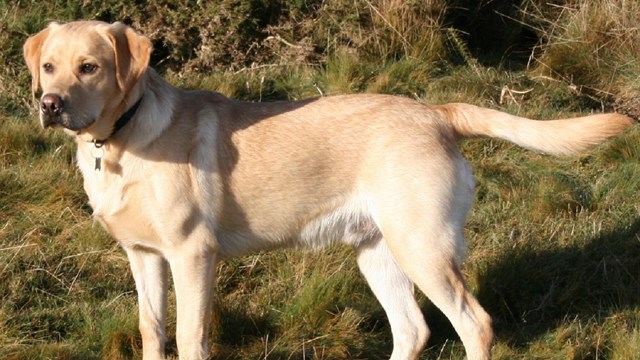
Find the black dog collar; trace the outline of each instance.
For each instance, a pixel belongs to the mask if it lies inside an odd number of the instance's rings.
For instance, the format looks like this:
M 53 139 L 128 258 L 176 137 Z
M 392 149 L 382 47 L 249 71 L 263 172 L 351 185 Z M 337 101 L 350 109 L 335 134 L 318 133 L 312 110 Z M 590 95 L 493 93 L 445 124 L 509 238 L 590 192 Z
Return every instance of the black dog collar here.
M 101 160 L 104 154 L 103 145 L 127 124 L 135 115 L 139 107 L 142 100 L 142 97 L 130 108 L 117 120 L 111 133 L 107 138 L 99 140 L 94 138 L 94 148 L 92 151 L 92 155 L 95 160 L 95 170 L 100 172 L 101 168 Z

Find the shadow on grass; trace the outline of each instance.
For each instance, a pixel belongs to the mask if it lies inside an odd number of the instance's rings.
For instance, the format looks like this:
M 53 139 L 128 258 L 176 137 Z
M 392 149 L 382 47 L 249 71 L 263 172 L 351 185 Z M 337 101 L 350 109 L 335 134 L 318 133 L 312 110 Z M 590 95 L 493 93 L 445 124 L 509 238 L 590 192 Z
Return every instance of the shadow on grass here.
M 522 346 L 544 333 L 557 327 L 562 320 L 578 318 L 595 319 L 598 323 L 615 312 L 640 307 L 640 261 L 640 219 L 634 219 L 617 230 L 603 234 L 588 241 L 585 246 L 548 250 L 518 248 L 495 264 L 489 266 L 488 270 L 480 276 L 478 299 L 494 319 L 494 326 L 497 336 L 515 346 Z
M 276 334 L 279 330 L 276 325 L 274 319 L 265 314 L 260 316 L 255 314 L 249 315 L 245 309 L 231 309 L 227 307 L 223 307 L 219 313 L 220 319 L 219 334 L 216 340 L 219 344 L 231 347 L 244 347 L 249 343 L 262 338 L 266 337 L 270 334 Z
M 220 304 L 217 309 L 218 322 L 215 331 L 212 359 L 239 360 L 254 358 L 259 354 L 269 359 L 352 359 L 383 360 L 388 358 L 392 350 L 392 340 L 385 314 L 381 307 L 371 301 L 365 301 L 365 305 L 359 302 L 351 304 L 358 314 L 367 314 L 354 329 L 345 328 L 349 332 L 340 337 L 336 328 L 312 329 L 302 326 L 296 331 L 282 324 L 278 316 L 267 312 L 260 314 L 251 313 L 248 309 L 236 308 L 227 304 Z M 344 308 L 336 307 L 341 316 L 347 316 Z M 342 326 L 336 322 L 337 327 Z M 361 332 L 364 336 L 360 337 Z

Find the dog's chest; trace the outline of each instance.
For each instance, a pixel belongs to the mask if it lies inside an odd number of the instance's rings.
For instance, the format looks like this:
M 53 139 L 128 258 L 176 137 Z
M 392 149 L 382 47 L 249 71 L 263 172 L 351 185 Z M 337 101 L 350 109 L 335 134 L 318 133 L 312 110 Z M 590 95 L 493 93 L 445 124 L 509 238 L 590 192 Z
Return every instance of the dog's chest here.
M 135 188 L 141 185 L 135 182 L 130 182 L 123 184 L 117 181 L 108 183 L 101 181 L 95 181 L 91 187 L 86 187 L 90 202 L 90 204 L 94 210 L 93 215 L 114 238 L 124 245 L 142 245 L 151 246 L 157 237 L 148 215 L 148 211 L 144 209 L 146 201 L 140 198 L 140 194 Z
M 84 188 L 89 198 L 89 203 L 93 210 L 93 215 L 111 235 L 123 245 L 142 245 L 151 246 L 157 237 L 149 217 L 149 213 L 145 208 L 148 200 L 143 198 L 145 193 L 139 190 L 144 186 L 142 177 L 125 173 L 113 173 L 109 167 L 104 165 L 102 170 L 96 170 L 90 166 L 80 163 L 80 167 L 84 177 Z

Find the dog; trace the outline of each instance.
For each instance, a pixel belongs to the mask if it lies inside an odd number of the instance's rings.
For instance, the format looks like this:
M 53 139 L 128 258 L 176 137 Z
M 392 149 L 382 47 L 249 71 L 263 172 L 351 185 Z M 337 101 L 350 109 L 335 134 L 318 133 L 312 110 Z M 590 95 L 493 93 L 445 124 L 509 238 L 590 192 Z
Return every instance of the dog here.
M 185 91 L 169 85 L 149 65 L 152 44 L 149 39 L 122 23 L 80 21 L 63 24 L 54 23 L 26 40 L 23 50 L 35 93 L 41 89 L 40 120 L 42 127 L 61 128 L 77 140 L 77 161 L 94 216 L 125 250 L 133 273 L 139 301 L 139 321 L 144 359 L 164 359 L 168 270 L 173 275 L 177 307 L 177 343 L 180 359 L 206 359 L 215 265 L 219 260 L 261 250 L 288 247 L 320 248 L 336 241 L 354 247 L 359 268 L 388 316 L 393 337 L 392 360 L 417 359 L 431 334 L 414 297 L 414 284 L 446 315 L 459 335 L 469 359 L 490 359 L 493 339 L 491 319 L 465 286 L 459 267 L 465 253 L 463 226 L 475 192 L 471 169 L 457 148 L 457 139 L 480 135 L 503 139 L 532 150 L 555 155 L 574 155 L 623 132 L 635 122 L 621 114 L 602 114 L 561 120 L 537 121 L 463 103 L 431 106 L 406 98 L 383 95 L 348 95 L 284 102 L 257 103 L 234 101 L 212 91 Z

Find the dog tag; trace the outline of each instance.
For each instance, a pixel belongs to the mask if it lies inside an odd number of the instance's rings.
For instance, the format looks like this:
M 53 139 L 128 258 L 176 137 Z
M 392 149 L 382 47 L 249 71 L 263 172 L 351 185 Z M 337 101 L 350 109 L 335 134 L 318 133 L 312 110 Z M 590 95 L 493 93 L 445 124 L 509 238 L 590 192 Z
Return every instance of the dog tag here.
M 104 149 L 101 147 L 104 145 L 102 142 L 94 141 L 94 148 L 91 149 L 91 154 L 95 161 L 95 165 L 94 169 L 95 171 L 99 171 L 101 170 L 101 166 L 102 158 L 104 155 Z

